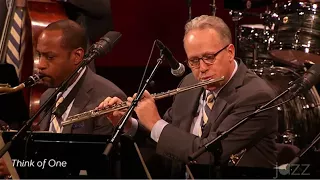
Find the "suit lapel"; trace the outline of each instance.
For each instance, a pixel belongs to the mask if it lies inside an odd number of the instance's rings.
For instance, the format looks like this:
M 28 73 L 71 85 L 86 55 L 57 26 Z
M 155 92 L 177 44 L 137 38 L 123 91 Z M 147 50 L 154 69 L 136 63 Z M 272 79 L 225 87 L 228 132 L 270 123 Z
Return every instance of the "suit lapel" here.
M 209 118 L 211 122 L 215 122 L 219 117 L 221 113 L 222 113 L 225 108 L 227 104 L 227 102 L 222 96 L 220 99 L 219 95 L 216 100 L 215 104 L 209 116 Z
M 75 98 L 71 109 L 69 113 L 68 117 L 79 113 L 83 111 L 86 106 L 90 101 L 90 90 L 93 88 L 92 85 L 88 79 L 91 79 L 87 77 L 91 75 L 90 69 L 89 71 L 87 68 L 87 72 L 84 74 L 85 78 Z M 73 125 L 69 125 L 64 127 L 62 133 L 71 133 L 71 132 Z
M 199 88 L 197 89 L 191 90 L 190 94 L 186 94 L 187 97 L 185 99 L 189 100 L 188 101 L 182 109 L 182 114 L 180 122 L 180 128 L 184 130 L 185 131 L 190 132 L 190 128 L 193 121 L 194 117 L 196 117 L 198 112 L 197 112 L 199 105 L 199 100 L 200 96 L 204 90 L 203 88 Z
M 42 113 L 43 115 L 39 117 L 43 117 L 44 118 L 40 119 L 40 125 L 39 125 L 41 130 L 48 131 L 49 129 L 51 117 L 52 112 L 51 112 L 53 107 L 53 103 L 55 99 L 54 98 L 52 102 L 48 104 L 48 108 L 45 109 Z M 45 101 L 48 100 L 49 97 L 54 93 L 55 89 L 53 88 L 47 90 L 50 92 L 48 92 L 46 97 L 44 97 Z M 50 107 L 51 105 L 51 109 Z M 46 116 L 43 116 L 44 115 Z
M 79 92 L 79 93 L 75 99 L 74 101 L 71 109 L 68 116 L 71 116 L 80 113 L 86 106 L 89 102 L 90 101 L 90 97 L 87 93 L 83 92 Z M 68 125 L 63 128 L 63 132 L 61 133 L 71 133 L 71 132 L 73 125 Z
M 232 78 L 225 87 L 223 87 L 219 93 L 212 111 L 211 112 L 209 116 L 209 119 L 211 123 L 214 123 L 219 117 L 223 111 L 226 107 L 228 103 L 227 102 L 227 98 L 230 97 L 231 94 L 235 92 L 238 87 L 242 86 L 243 82 L 247 69 L 244 65 L 241 60 L 239 60 L 237 61 L 238 65 L 238 68 L 236 72 Z
M 80 90 L 78 93 L 78 94 L 75 99 L 72 107 L 70 111 L 69 116 L 71 116 L 77 114 L 83 110 L 89 102 L 90 100 L 90 96 L 88 92 Z

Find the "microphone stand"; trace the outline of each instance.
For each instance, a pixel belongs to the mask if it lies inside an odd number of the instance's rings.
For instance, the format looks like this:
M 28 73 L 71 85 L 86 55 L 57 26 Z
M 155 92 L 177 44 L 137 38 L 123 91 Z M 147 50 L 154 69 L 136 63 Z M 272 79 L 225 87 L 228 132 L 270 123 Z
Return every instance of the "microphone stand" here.
M 312 147 L 320 140 L 320 132 L 315 138 L 310 145 L 307 146 L 304 150 L 299 152 L 299 153 L 289 164 L 289 165 L 292 164 L 297 164 L 300 160 L 303 155 Z
M 257 109 L 257 110 L 243 118 L 242 120 L 237 123 L 228 130 L 223 132 L 218 132 L 218 136 L 214 139 L 205 144 L 204 146 L 200 148 L 195 152 L 187 158 L 192 162 L 205 152 L 207 151 L 212 153 L 214 157 L 214 166 L 215 170 L 219 170 L 221 168 L 216 166 L 220 166 L 221 162 L 220 163 L 222 152 L 223 152 L 221 142 L 221 140 L 225 139 L 228 135 L 246 122 L 257 114 L 261 112 L 271 109 L 266 107 L 268 106 L 286 94 L 290 91 L 296 87 L 292 86 L 288 88 L 286 90 L 270 101 L 264 105 L 263 105 Z M 216 172 L 218 177 L 219 175 L 220 177 L 220 172 Z M 294 98 L 296 96 L 292 96 L 290 100 Z M 297 81 L 300 80 L 299 78 Z
M 124 116 L 122 116 L 122 117 L 118 124 L 116 128 L 116 130 L 106 147 L 103 153 L 106 156 L 108 156 L 111 151 L 112 148 L 115 140 L 117 139 L 119 134 L 122 130 L 125 124 L 131 115 L 134 109 L 137 105 L 142 95 L 149 83 L 153 77 L 160 64 L 162 63 L 164 58 L 164 54 L 161 49 L 161 54 L 159 59 L 158 57 L 157 63 L 154 68 L 149 77 L 142 88 L 138 93 L 136 97 L 132 102 L 132 103 Z
M 79 74 L 84 67 L 88 64 L 99 54 L 97 51 L 93 50 L 88 56 L 84 58 L 77 68 L 62 84 L 59 88 L 55 90 L 53 94 L 49 97 L 39 109 L 29 120 L 27 120 L 17 133 L 12 137 L 10 141 L 6 143 L 2 149 L 0 151 L 0 157 L 2 157 L 9 149 L 12 145 L 13 141 L 14 142 L 22 136 L 26 136 L 24 135 L 26 134 L 28 129 L 30 129 L 31 126 L 34 121 L 38 116 L 57 95 L 60 92 L 64 91 L 68 86 L 71 81 L 72 80 Z
M 212 13 L 212 16 L 215 16 L 216 12 L 216 8 L 217 10 L 215 0 L 213 0 L 212 4 L 210 4 Z

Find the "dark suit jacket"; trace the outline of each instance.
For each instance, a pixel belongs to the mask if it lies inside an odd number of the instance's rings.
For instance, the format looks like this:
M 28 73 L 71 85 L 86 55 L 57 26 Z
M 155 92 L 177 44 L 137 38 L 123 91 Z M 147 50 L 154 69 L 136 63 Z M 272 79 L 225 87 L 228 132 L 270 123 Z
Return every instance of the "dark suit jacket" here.
M 251 71 L 240 61 L 238 69 L 234 76 L 218 95 L 206 126 L 201 137 L 196 136 L 190 133 L 191 125 L 197 111 L 199 99 L 203 89 L 195 89 L 176 95 L 172 106 L 165 114 L 164 119 L 170 123 L 163 130 L 157 144 L 157 153 L 177 162 L 188 162 L 188 156 L 193 153 L 209 141 L 217 137 L 217 131 L 226 131 L 248 114 L 252 113 L 260 105 L 262 105 L 271 100 L 275 95 L 270 87 L 260 78 Z M 227 162 L 231 154 L 240 152 L 244 148 L 249 148 L 237 165 L 239 166 L 262 167 L 272 168 L 276 162 L 276 152 L 275 141 L 277 130 L 277 109 L 272 109 L 259 114 L 242 125 L 222 141 L 222 148 L 223 152 L 221 158 L 222 163 Z M 212 164 L 214 159 L 211 153 L 206 152 L 197 159 L 198 164 Z M 188 74 L 181 82 L 180 87 L 186 86 L 197 83 L 197 81 L 192 74 Z M 182 166 L 174 166 L 176 171 Z M 248 146 L 252 143 L 252 147 Z
M 69 18 L 77 22 L 81 25 L 86 28 L 86 31 L 91 43 L 96 41 L 105 34 L 113 29 L 113 25 L 111 11 L 110 0 L 69 0 L 64 4 L 65 6 L 66 12 Z
M 28 106 L 24 101 L 24 97 L 22 91 L 18 91 L 18 92 L 0 95 L 0 119 L 4 121 L 9 125 L 11 129 L 18 129 L 24 121 L 25 121 L 29 119 Z M 14 66 L 10 64 L 0 64 L 0 83 L 6 84 L 7 83 L 11 85 L 11 87 L 14 87 L 19 85 L 19 79 L 16 73 Z
M 108 96 L 116 96 L 126 101 L 126 97 L 125 93 L 114 84 L 108 80 L 94 73 L 88 68 L 84 74 L 85 78 L 81 87 L 76 96 L 71 109 L 69 115 L 70 116 L 83 112 L 91 110 L 95 108 Z M 112 135 L 113 127 L 110 121 L 104 116 L 100 116 L 92 119 L 87 120 L 71 125 L 65 126 L 62 133 L 88 134 L 101 134 L 105 135 L 107 134 Z M 52 109 L 47 110 L 50 111 L 47 116 L 44 117 L 45 111 L 40 115 L 40 118 L 43 119 L 40 124 L 40 130 L 49 130 L 51 114 Z M 56 89 L 50 88 L 41 96 L 40 103 L 44 103 Z

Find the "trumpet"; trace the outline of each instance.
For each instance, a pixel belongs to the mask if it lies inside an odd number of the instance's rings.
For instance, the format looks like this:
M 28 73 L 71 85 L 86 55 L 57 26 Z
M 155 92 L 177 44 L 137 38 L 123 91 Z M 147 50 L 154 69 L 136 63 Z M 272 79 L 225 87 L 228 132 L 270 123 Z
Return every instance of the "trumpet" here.
M 34 75 L 28 77 L 28 79 L 24 82 L 18 85 L 19 86 L 12 87 L 8 84 L 0 84 L 0 94 L 7 94 L 16 92 L 22 90 L 24 88 L 32 86 L 38 83 L 38 82 L 44 77 L 38 74 L 34 74 Z
M 116 104 L 100 109 L 96 109 L 85 112 L 68 117 L 65 121 L 61 122 L 61 125 L 64 126 L 72 124 L 78 122 L 82 121 L 99 116 L 118 110 L 124 109 L 130 107 L 125 103 L 127 102 L 121 102 L 123 103 Z M 169 91 L 156 94 L 152 94 L 155 100 L 156 100 L 168 97 L 190 90 L 197 88 L 202 87 L 209 84 L 218 83 L 223 80 L 224 80 L 224 76 L 221 77 L 221 78 L 202 81 L 196 84 L 184 87 L 178 88 L 173 90 L 169 90 Z

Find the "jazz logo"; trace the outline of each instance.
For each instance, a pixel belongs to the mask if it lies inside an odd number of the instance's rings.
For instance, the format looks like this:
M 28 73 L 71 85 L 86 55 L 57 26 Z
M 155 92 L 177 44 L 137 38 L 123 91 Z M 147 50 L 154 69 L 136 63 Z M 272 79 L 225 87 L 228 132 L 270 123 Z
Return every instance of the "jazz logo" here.
M 285 176 L 310 176 L 310 172 L 308 172 L 309 170 L 310 164 L 286 164 L 279 166 L 274 169 L 277 169 L 275 178 L 277 178 Z

